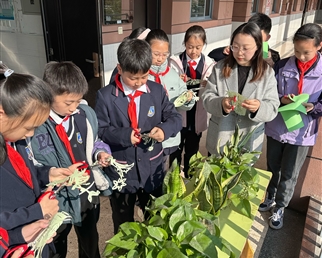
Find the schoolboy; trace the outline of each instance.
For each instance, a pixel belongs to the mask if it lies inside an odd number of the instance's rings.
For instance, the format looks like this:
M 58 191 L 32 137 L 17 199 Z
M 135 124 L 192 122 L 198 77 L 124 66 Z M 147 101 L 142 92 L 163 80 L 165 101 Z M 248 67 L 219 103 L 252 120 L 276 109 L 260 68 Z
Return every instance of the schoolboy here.
M 48 165 L 56 167 L 67 167 L 80 161 L 86 161 L 90 166 L 96 156 L 99 160 L 102 166 L 108 165 L 106 160 L 110 155 L 110 149 L 108 145 L 97 139 L 97 133 L 98 125 L 95 113 L 90 107 L 84 104 L 80 104 L 84 95 L 88 89 L 87 81 L 79 68 L 71 62 L 50 62 L 45 66 L 44 79 L 51 87 L 54 93 L 54 101 L 51 108 L 50 116 L 43 125 L 37 128 L 31 142 L 34 155 L 36 160 L 43 165 Z M 72 187 L 64 187 L 59 193 L 57 197 L 61 210 L 67 211 L 72 217 L 72 224 L 63 224 L 57 231 L 57 236 L 53 239 L 57 252 L 53 257 L 66 257 L 67 251 L 67 237 L 74 223 L 74 225 L 79 245 L 79 257 L 84 258 L 99 258 L 100 256 L 98 245 L 98 234 L 96 225 L 99 218 L 99 213 L 100 209 L 98 196 L 94 196 L 91 203 L 88 200 L 88 195 L 86 192 L 82 193 L 77 189 L 72 190 Z M 83 186 L 91 191 L 97 190 L 94 180 L 92 172 L 89 172 L 89 185 Z
M 267 42 L 270 38 L 271 37 L 270 33 L 272 26 L 272 22 L 270 17 L 265 14 L 261 13 L 256 13 L 250 17 L 248 21 L 249 22 L 253 22 L 257 24 L 260 28 L 262 33 L 262 38 L 263 42 Z M 230 50 L 230 46 L 225 46 L 227 47 L 220 47 L 213 50 L 207 55 L 212 58 L 217 62 L 223 59 L 229 55 Z M 271 66 L 273 66 L 276 62 L 280 60 L 280 56 L 278 52 L 274 50 L 269 48 L 268 54 L 268 58 L 265 58 L 265 61 Z
M 117 67 L 118 73 L 113 83 L 99 90 L 95 109 L 99 125 L 99 137 L 110 146 L 113 153 L 113 157 L 121 163 L 135 164 L 128 173 L 117 173 L 113 167 L 105 167 L 105 171 L 113 182 L 115 190 L 111 196 L 112 215 L 114 226 L 114 232 L 117 233 L 120 224 L 129 221 L 134 221 L 134 208 L 137 198 L 143 212 L 151 194 L 157 197 L 162 194 L 162 184 L 164 177 L 162 141 L 174 136 L 181 130 L 182 117 L 175 109 L 173 104 L 169 102 L 167 94 L 163 87 L 156 83 L 148 80 L 148 76 L 152 61 L 152 53 L 148 43 L 138 39 L 127 39 L 122 42 L 117 50 L 118 63 Z M 147 139 L 141 139 L 145 135 L 149 136 L 150 140 L 147 144 Z

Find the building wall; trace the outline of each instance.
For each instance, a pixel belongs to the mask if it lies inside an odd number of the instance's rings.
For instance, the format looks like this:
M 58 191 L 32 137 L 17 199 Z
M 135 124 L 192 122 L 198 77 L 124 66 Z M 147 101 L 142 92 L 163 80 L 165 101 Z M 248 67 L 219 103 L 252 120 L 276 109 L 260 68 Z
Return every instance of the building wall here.
M 14 0 L 14 20 L 0 20 L 0 59 L 9 67 L 17 72 L 30 73 L 42 78 L 43 68 L 46 62 L 46 58 L 42 25 L 40 14 L 27 15 L 22 13 L 21 0 Z

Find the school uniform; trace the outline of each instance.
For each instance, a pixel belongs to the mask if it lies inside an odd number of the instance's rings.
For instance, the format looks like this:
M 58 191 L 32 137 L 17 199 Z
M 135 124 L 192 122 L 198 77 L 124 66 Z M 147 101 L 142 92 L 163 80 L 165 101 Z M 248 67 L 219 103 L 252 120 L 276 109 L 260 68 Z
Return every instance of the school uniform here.
M 171 67 L 170 68 L 169 64 L 167 60 L 160 66 L 154 65 L 151 66 L 149 76 L 148 75 L 149 80 L 154 81 L 159 83 L 163 86 L 167 93 L 169 100 L 173 103 L 177 99 L 179 95 L 188 90 L 185 82 L 181 79 L 177 72 Z M 166 156 L 172 153 L 177 150 L 180 143 L 180 132 L 175 136 L 170 138 L 162 143 L 164 150 L 164 155 Z M 179 107 L 175 109 L 183 116 L 185 112 L 192 109 L 195 105 L 196 102 L 193 98 L 192 100 Z
M 100 138 L 110 146 L 114 157 L 119 163 L 135 164 L 131 170 L 121 176 L 110 166 L 105 168 L 105 171 L 112 181 L 120 183 L 111 196 L 111 201 L 113 213 L 114 231 L 117 232 L 119 224 L 128 221 L 134 221 L 133 212 L 137 194 L 141 193 L 146 196 L 161 187 L 164 178 L 163 157 L 163 150 L 162 143 L 155 143 L 152 150 L 149 150 L 151 143 L 145 145 L 143 141 L 136 145 L 131 144 L 131 134 L 133 130 L 128 112 L 129 98 L 124 92 L 120 90 L 115 81 L 113 83 L 99 90 L 97 94 L 97 103 L 95 109 L 97 115 L 99 127 L 98 133 Z M 155 126 L 160 128 L 164 131 L 165 140 L 176 135 L 181 130 L 181 115 L 175 110 L 174 106 L 169 100 L 165 90 L 159 84 L 147 80 L 147 84 L 142 87 L 143 94 L 136 98 L 136 107 L 138 126 L 141 129 L 140 134 L 149 133 Z M 127 202 L 122 204 L 122 200 Z M 146 207 L 140 202 L 143 207 Z
M 189 162 L 191 157 L 199 151 L 199 145 L 202 134 L 203 131 L 207 130 L 208 125 L 207 112 L 204 107 L 202 101 L 198 101 L 191 110 L 189 110 L 183 114 L 183 128 L 181 131 L 181 141 L 179 147 L 177 151 L 170 155 L 170 165 L 174 159 L 178 159 L 178 164 L 181 164 L 181 156 L 184 148 L 185 153 L 184 156 L 184 166 L 183 170 L 186 176 L 189 168 Z M 206 80 L 211 75 L 212 67 L 216 64 L 213 60 L 206 56 L 201 54 L 197 60 L 193 60 L 197 63 L 192 67 L 195 72 L 195 79 L 199 79 Z M 184 73 L 190 78 L 194 77 L 191 73 L 189 66 L 190 59 L 187 55 L 185 51 L 178 56 L 172 56 L 170 60 L 171 65 L 179 74 Z M 194 85 L 188 85 L 187 87 L 188 89 L 199 88 L 200 84 Z M 200 97 L 204 91 L 204 88 L 196 91 L 196 95 Z
M 7 230 L 11 230 L 15 229 L 14 240 L 13 244 L 23 244 L 25 241 L 21 233 L 21 228 L 25 225 L 36 221 L 40 219 L 44 219 L 41 207 L 37 200 L 37 199 L 41 194 L 41 190 L 40 185 L 45 186 L 49 179 L 48 175 L 49 167 L 44 167 L 39 170 L 35 168 L 31 159 L 30 152 L 25 141 L 17 141 L 14 146 L 24 160 L 31 174 L 31 178 L 33 187 L 30 186 L 17 174 L 8 157 L 0 168 L 0 227 L 1 227 Z M 49 254 L 49 249 L 47 244 L 41 257 L 47 258 Z
M 54 257 L 66 257 L 67 251 L 67 237 L 74 223 L 79 245 L 79 257 L 90 258 L 100 257 L 98 246 L 98 234 L 96 225 L 98 221 L 100 212 L 99 197 L 94 196 L 91 203 L 87 199 L 88 195 L 86 192 L 81 194 L 78 189 L 72 189 L 72 187 L 65 187 L 56 195 L 59 202 L 60 209 L 69 213 L 72 218 L 72 224 L 63 224 L 57 231 L 57 235 L 54 239 L 54 243 L 58 253 Z M 102 142 L 97 139 L 97 120 L 94 111 L 86 105 L 80 104 L 78 109 L 63 123 L 64 128 L 67 134 L 76 162 L 85 160 L 90 166 L 97 146 L 103 146 Z M 37 128 L 31 142 L 34 155 L 38 163 L 45 165 L 50 165 L 56 167 L 68 167 L 73 164 L 72 160 L 63 142 L 56 132 L 55 128 L 57 124 L 61 124 L 63 119 L 52 111 L 48 120 L 41 126 Z M 90 177 L 88 181 L 89 185 L 85 186 L 88 190 L 93 191 L 97 190 L 92 173 L 90 173 Z M 104 144 L 105 152 L 111 153 L 108 145 Z

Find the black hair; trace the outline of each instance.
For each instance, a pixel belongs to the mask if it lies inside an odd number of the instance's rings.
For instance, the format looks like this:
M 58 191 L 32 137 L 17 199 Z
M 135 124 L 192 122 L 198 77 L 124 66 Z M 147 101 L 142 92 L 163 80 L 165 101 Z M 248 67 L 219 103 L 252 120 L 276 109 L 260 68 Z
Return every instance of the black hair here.
M 154 29 L 150 31 L 147 36 L 145 40 L 151 45 L 153 40 L 158 40 L 162 41 L 167 42 L 169 43 L 169 39 L 167 35 L 163 30 L 159 29 Z
M 252 22 L 257 24 L 259 26 L 260 30 L 262 30 L 267 34 L 269 34 L 271 30 L 272 26 L 272 22 L 270 17 L 265 14 L 261 13 L 255 13 L 249 18 L 248 22 Z
M 204 44 L 208 44 L 207 43 L 206 33 L 202 26 L 197 25 L 193 25 L 195 26 L 191 26 L 186 32 L 184 37 L 184 41 L 183 44 L 185 45 L 187 42 L 192 36 L 201 38 Z
M 250 35 L 255 41 L 257 48 L 251 60 L 251 67 L 253 71 L 253 77 L 250 82 L 256 81 L 262 78 L 265 72 L 269 65 L 264 61 L 262 53 L 262 36 L 260 28 L 256 24 L 252 22 L 248 22 L 241 25 L 234 31 L 231 38 L 230 45 L 232 45 L 237 34 L 241 34 Z M 232 69 L 237 63 L 233 55 L 232 51 L 230 51 L 229 56 L 224 60 L 224 64 L 223 68 L 222 73 L 225 78 L 229 77 Z
M 139 27 L 135 29 L 134 29 L 128 37 L 128 39 L 135 39 L 139 37 L 146 29 L 145 27 Z
M 4 163 L 7 157 L 6 147 L 6 143 L 2 134 L 0 132 L 0 166 Z
M 152 55 L 150 45 L 146 41 L 137 39 L 124 39 L 118 48 L 117 53 L 118 62 L 123 72 L 129 72 L 133 74 L 137 74 L 138 72 L 147 73 L 152 65 Z
M 45 66 L 43 78 L 45 82 L 49 84 L 53 91 L 55 96 L 65 94 L 65 93 L 70 94 L 85 95 L 88 90 L 88 84 L 85 77 L 82 72 L 81 69 L 72 62 L 68 61 L 58 62 L 53 61 L 46 64 Z
M 320 44 L 322 40 L 322 28 L 318 25 L 314 23 L 307 23 L 300 27 L 296 32 L 293 38 L 293 43 L 295 43 L 297 41 L 303 40 L 314 39 L 314 43 L 315 47 L 318 47 Z
M 16 73 L 9 69 L 4 64 L 0 64 L 0 74 L 6 78 L 0 80 L 0 105 L 8 118 L 16 118 L 22 123 L 27 121 L 36 114 L 40 116 L 44 114 L 48 115 L 53 101 L 53 96 L 52 91 L 47 83 L 35 76 L 28 74 L 24 74 Z M 3 161 L 3 158 L 6 153 L 5 141 L 4 136 L 0 134 L 0 165 Z

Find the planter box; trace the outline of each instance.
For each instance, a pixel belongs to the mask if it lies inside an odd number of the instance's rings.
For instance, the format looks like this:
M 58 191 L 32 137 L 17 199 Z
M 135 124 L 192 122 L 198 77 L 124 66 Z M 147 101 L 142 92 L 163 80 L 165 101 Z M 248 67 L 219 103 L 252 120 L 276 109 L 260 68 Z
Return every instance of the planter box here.
M 236 257 L 240 257 L 247 241 L 248 235 L 252 225 L 258 209 L 259 205 L 262 201 L 265 196 L 267 186 L 268 186 L 271 176 L 271 172 L 266 171 L 257 169 L 260 179 L 259 186 L 259 190 L 256 197 L 251 201 L 252 209 L 252 218 L 249 218 L 236 212 L 232 210 L 228 207 L 221 211 L 219 218 L 220 224 L 221 233 L 221 237 L 225 239 L 231 246 L 232 250 L 236 255 Z M 247 244 L 246 247 L 250 247 Z

